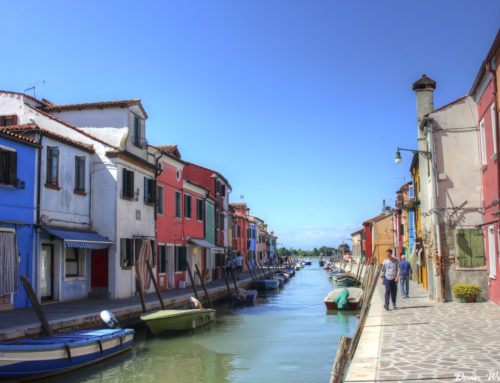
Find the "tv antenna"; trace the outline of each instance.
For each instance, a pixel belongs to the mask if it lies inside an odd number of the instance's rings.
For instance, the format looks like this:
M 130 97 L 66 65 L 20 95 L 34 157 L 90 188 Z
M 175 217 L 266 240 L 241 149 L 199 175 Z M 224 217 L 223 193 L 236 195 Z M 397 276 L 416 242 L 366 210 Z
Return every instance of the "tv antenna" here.
M 243 201 L 244 199 L 244 195 L 240 194 L 239 197 L 239 199 Z
M 36 98 L 36 89 L 37 85 L 42 85 L 42 98 L 44 98 L 45 94 L 45 80 L 40 80 L 29 85 L 31 86 L 23 91 L 25 92 L 29 92 L 27 91 L 33 90 L 33 97 Z

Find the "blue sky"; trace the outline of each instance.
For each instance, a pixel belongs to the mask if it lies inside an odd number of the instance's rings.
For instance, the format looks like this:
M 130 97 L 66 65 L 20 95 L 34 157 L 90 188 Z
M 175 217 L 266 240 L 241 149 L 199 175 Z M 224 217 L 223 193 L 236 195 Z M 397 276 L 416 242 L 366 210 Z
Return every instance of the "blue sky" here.
M 56 103 L 71 103 L 140 98 L 148 114 L 147 134 L 150 144 L 178 144 L 183 158 L 218 171 L 232 183 L 232 202 L 240 202 L 242 194 L 253 214 L 266 220 L 284 246 L 307 248 L 338 244 L 359 226 L 361 222 L 379 214 L 383 198 L 393 205 L 394 193 L 409 177 L 410 155 L 402 153 L 405 161 L 402 165 L 394 164 L 395 147 L 416 148 L 416 100 L 410 86 L 424 73 L 436 81 L 435 106 L 440 106 L 468 93 L 481 64 L 500 26 L 500 1 L 425 1 L 243 0 L 184 0 L 179 1 L 86 1 L 4 2 L 0 37 L 3 51 L 0 89 L 22 92 L 34 82 L 46 80 L 45 89 L 37 87 L 37 97 L 44 97 Z

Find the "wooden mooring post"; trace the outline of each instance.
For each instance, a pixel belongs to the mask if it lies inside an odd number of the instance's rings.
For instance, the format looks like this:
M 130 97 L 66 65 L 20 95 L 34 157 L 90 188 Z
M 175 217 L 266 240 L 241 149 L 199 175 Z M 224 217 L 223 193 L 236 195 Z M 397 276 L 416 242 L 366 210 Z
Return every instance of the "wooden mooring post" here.
M 23 286 L 31 303 L 33 308 L 41 323 L 42 329 L 44 333 L 48 336 L 52 336 L 53 334 L 44 312 L 40 303 L 39 302 L 35 292 L 32 287 L 30 282 L 26 275 L 21 275 L 20 278 Z
M 207 300 L 211 308 L 214 309 L 214 307 L 209 295 L 208 291 L 206 287 L 204 279 L 201 274 L 200 272 L 197 264 L 195 264 L 195 268 L 201 283 L 203 289 Z
M 165 309 L 165 305 L 155 276 L 152 268 L 148 260 L 146 260 L 146 265 L 149 272 L 151 278 L 153 282 L 155 289 L 157 295 L 161 306 L 164 311 Z
M 250 267 L 248 262 L 245 258 L 245 261 L 247 268 L 249 271 L 251 277 L 254 283 L 256 283 L 256 279 L 253 274 L 253 272 Z
M 147 313 L 147 309 L 144 294 L 143 290 L 142 279 L 138 270 L 136 262 L 134 260 L 133 264 L 135 275 L 138 285 L 140 298 L 142 307 L 143 313 Z
M 331 374 L 329 383 L 342 383 L 344 380 L 345 373 L 350 360 L 348 352 L 352 339 L 346 336 L 341 336 L 339 342 L 336 356 L 333 368 Z
M 223 271 L 225 280 L 228 293 L 228 299 L 231 299 L 232 297 L 232 295 L 229 283 L 228 276 L 226 272 L 226 270 L 224 267 Z
M 190 263 L 186 261 L 187 268 L 189 277 L 191 282 L 192 288 L 196 298 L 197 299 L 199 300 L 199 298 L 198 294 L 194 280 L 194 278 L 192 274 L 191 268 L 189 264 Z

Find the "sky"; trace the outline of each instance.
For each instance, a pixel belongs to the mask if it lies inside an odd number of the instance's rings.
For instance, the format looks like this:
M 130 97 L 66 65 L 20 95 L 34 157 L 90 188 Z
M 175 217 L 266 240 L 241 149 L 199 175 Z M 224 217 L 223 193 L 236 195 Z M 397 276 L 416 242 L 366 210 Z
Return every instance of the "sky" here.
M 151 145 L 177 144 L 183 159 L 215 170 L 227 177 L 232 187 L 231 202 L 247 202 L 251 214 L 265 220 L 282 246 L 306 249 L 324 246 L 335 246 L 344 241 L 366 220 L 380 214 L 384 198 L 392 207 L 397 189 L 409 180 L 410 153 L 402 152 L 403 164 L 394 164 L 396 147 L 416 148 L 416 98 L 410 86 L 424 74 L 438 82 L 434 97 L 436 108 L 468 93 L 500 26 L 500 1 L 496 0 L 378 0 L 298 0 L 54 1 L 42 1 L 4 1 L 0 37 L 3 52 L 0 67 L 0 89 L 22 92 L 36 83 L 36 97 L 62 104 L 140 98 L 149 117 L 146 123 L 147 139 Z

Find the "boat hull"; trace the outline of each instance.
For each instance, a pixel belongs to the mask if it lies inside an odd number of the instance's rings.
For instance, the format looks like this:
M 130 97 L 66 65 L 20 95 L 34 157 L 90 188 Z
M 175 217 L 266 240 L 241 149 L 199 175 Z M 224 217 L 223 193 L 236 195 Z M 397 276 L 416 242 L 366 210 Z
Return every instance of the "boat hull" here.
M 207 325 L 215 320 L 215 310 L 209 309 L 193 309 L 191 310 L 161 310 L 153 313 L 141 315 L 141 319 L 145 322 L 152 334 L 157 334 L 166 331 L 183 331 L 198 328 Z
M 348 306 L 348 310 L 355 310 L 361 308 L 363 294 L 363 290 L 359 288 L 352 287 L 347 289 L 349 292 L 349 296 L 347 300 Z M 334 301 L 337 295 L 342 292 L 345 288 L 340 288 L 332 290 L 325 298 L 324 302 L 327 309 L 339 309 Z
M 280 284 L 280 281 L 275 279 L 266 279 L 264 280 L 258 280 L 256 281 L 256 285 L 257 289 L 262 290 L 270 290 L 278 288 Z
M 104 330 L 95 330 L 79 331 L 63 335 L 11 342 L 0 343 L 0 379 L 20 380 L 44 377 L 63 373 L 92 364 L 96 363 L 129 350 L 133 344 L 134 330 L 130 329 L 124 329 L 112 330 L 106 329 Z

